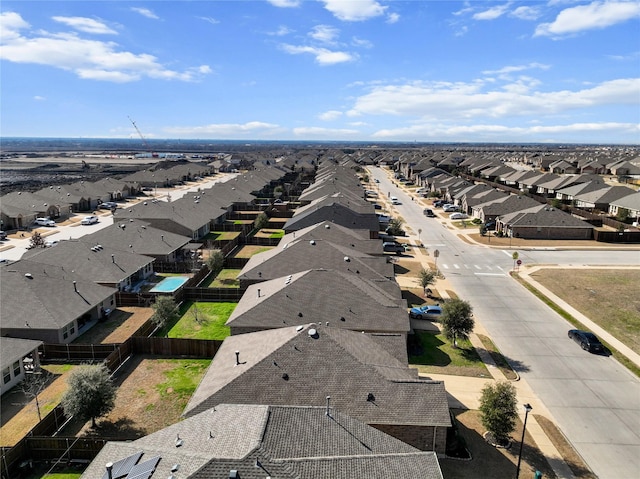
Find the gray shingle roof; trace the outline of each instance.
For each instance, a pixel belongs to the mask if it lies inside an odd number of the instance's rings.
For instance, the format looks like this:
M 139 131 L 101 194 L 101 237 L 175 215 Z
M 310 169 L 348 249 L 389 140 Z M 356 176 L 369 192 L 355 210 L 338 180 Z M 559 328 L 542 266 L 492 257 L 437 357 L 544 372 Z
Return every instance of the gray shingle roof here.
M 277 329 L 228 337 L 223 343 L 204 377 L 185 410 L 185 414 L 189 416 L 219 404 L 228 402 L 253 404 L 310 405 L 325 405 L 326 396 L 331 396 L 331 404 L 337 409 L 368 424 L 384 424 L 434 426 L 450 426 L 448 407 L 444 383 L 419 379 L 415 370 L 409 368 L 377 345 L 368 334 L 329 327 L 318 327 L 316 336 L 309 335 L 312 326 Z M 237 350 L 240 364 L 235 363 Z
M 406 308 L 406 300 L 402 299 L 399 286 L 396 295 L 391 295 L 374 283 L 358 275 L 331 270 L 308 270 L 287 276 L 249 286 L 227 322 L 227 326 L 263 329 L 267 329 L 318 322 L 323 324 L 327 322 L 336 327 L 360 331 L 395 332 L 408 332 L 410 328 Z
M 16 361 L 32 352 L 42 344 L 42 341 L 7 337 L 0 337 L 0 369 L 3 369 Z

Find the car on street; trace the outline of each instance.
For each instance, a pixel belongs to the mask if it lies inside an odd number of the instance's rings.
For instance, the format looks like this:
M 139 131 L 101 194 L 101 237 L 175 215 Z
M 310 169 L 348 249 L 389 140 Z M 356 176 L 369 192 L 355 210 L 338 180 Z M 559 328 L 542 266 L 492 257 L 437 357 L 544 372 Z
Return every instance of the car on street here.
M 81 221 L 81 224 L 84 225 L 90 225 L 98 223 L 98 217 L 94 215 L 84 217 Z
M 54 221 L 48 218 L 40 217 L 35 219 L 34 224 L 38 226 L 40 226 L 55 227 L 56 225 Z
M 576 329 L 568 330 L 568 337 L 580 345 L 583 350 L 593 353 L 599 353 L 601 354 L 605 352 L 604 346 L 601 342 L 596 335 L 591 332 Z
M 434 217 L 436 216 L 432 209 L 427 209 L 429 208 L 423 210 L 423 212 L 424 216 L 429 217 Z
M 437 320 L 441 317 L 442 313 L 442 308 L 438 305 L 424 305 L 416 307 L 410 309 L 409 313 L 409 317 L 413 319 L 422 319 Z
M 464 213 L 458 212 L 454 212 L 456 213 L 453 213 L 448 217 L 452 220 L 456 220 L 467 219 L 468 217 L 468 215 Z

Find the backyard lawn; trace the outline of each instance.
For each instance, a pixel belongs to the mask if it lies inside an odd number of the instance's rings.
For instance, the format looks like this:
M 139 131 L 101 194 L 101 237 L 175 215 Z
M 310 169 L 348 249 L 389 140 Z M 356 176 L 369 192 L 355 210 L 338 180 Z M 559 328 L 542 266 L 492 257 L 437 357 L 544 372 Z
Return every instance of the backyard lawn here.
M 213 288 L 239 288 L 240 284 L 239 280 L 237 278 L 240 273 L 241 269 L 222 269 L 216 277 L 210 276 L 200 287 Z
M 235 256 L 237 258 L 249 258 L 256 254 L 273 249 L 274 247 L 267 246 L 249 245 L 245 245 L 241 247 L 241 248 Z
M 442 333 L 420 332 L 413 335 L 409 340 L 409 366 L 418 369 L 420 373 L 427 373 L 449 374 L 462 376 L 483 377 L 490 377 L 490 373 L 469 341 L 458 340 L 458 348 L 454 348 L 450 341 Z
M 195 339 L 224 340 L 230 333 L 230 329 L 224 325 L 237 305 L 235 302 L 190 302 L 179 320 L 168 332 L 168 337 L 172 338 Z

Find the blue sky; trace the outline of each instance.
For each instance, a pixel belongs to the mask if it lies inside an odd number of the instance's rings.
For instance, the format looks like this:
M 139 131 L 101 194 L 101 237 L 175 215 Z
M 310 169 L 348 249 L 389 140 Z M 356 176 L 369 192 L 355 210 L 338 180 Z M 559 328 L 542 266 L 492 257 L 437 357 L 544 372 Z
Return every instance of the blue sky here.
M 170 1 L 2 1 L 0 9 L 0 136 L 136 138 L 130 116 L 147 138 L 254 140 L 338 140 L 343 141 L 640 143 L 640 2 L 624 0 L 579 1 L 569 0 L 492 2 L 358 0 Z

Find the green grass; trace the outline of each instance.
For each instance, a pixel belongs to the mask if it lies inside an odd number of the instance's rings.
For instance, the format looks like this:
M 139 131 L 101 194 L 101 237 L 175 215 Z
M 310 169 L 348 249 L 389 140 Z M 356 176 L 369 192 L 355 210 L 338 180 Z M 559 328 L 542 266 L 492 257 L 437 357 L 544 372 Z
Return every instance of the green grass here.
M 223 231 L 219 232 L 215 231 L 212 231 L 206 235 L 203 240 L 207 240 L 228 241 L 233 239 L 240 235 L 240 232 L 232 231 Z
M 279 230 L 277 231 L 272 233 L 269 237 L 270 238 L 282 238 L 284 235 L 284 230 Z
M 221 288 L 239 288 L 240 284 L 239 280 L 237 278 L 241 270 L 239 269 L 222 269 L 217 276 L 209 278 L 203 283 L 202 287 Z
M 54 473 L 46 474 L 42 476 L 42 479 L 77 479 L 81 477 L 82 473 L 80 472 L 57 472 L 59 473 Z
M 482 343 L 482 344 L 492 358 L 496 365 L 503 373 L 507 379 L 514 380 L 519 377 L 511 367 L 505 358 L 490 338 L 481 334 L 477 334 L 478 337 Z
M 177 399 L 178 401 L 186 403 L 194 392 L 211 362 L 211 359 L 195 360 L 187 360 L 176 359 L 172 360 L 164 360 L 162 361 L 168 363 L 174 367 L 164 372 L 166 381 L 155 386 L 157 390 L 163 398 L 171 394 L 171 397 Z
M 409 360 L 410 365 L 417 367 L 420 372 L 459 375 L 481 377 L 490 377 L 489 372 L 470 342 L 466 340 L 457 340 L 458 348 L 454 348 L 451 342 L 441 333 L 422 332 L 416 334 L 416 340 L 420 342 L 422 350 L 419 355 L 410 355 Z
M 521 284 L 544 303 L 575 327 L 578 329 L 588 329 L 578 320 L 554 302 L 533 286 L 526 281 L 522 280 L 517 273 L 513 273 L 513 277 L 517 279 Z M 603 344 L 620 363 L 638 377 L 640 377 L 640 368 L 636 364 L 600 338 Z
M 70 364 L 45 364 L 47 365 L 42 365 L 43 369 L 45 369 L 49 372 L 56 375 L 60 375 L 71 370 L 74 366 Z
M 183 313 L 181 317 L 173 327 L 168 331 L 168 337 L 173 338 L 196 339 L 223 340 L 230 334 L 230 329 L 224 325 L 237 305 L 235 302 L 189 302 L 187 307 L 182 309 Z M 198 320 L 196 322 L 196 313 Z

